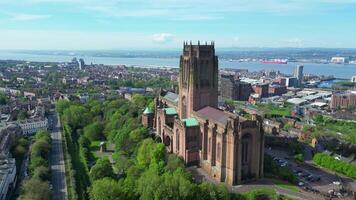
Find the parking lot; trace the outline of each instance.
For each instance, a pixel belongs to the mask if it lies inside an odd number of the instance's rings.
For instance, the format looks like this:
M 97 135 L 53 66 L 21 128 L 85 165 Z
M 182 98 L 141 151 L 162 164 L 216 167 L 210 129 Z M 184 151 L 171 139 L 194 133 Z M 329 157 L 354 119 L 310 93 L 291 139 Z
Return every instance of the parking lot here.
M 334 174 L 329 173 L 311 165 L 305 164 L 300 164 L 294 161 L 293 157 L 288 151 L 280 149 L 276 149 L 266 148 L 266 153 L 272 157 L 281 167 L 287 167 L 291 169 L 296 176 L 298 180 L 297 182 L 297 186 L 306 191 L 327 195 L 332 193 L 335 197 L 337 196 L 341 197 L 340 190 L 342 186 L 339 177 Z

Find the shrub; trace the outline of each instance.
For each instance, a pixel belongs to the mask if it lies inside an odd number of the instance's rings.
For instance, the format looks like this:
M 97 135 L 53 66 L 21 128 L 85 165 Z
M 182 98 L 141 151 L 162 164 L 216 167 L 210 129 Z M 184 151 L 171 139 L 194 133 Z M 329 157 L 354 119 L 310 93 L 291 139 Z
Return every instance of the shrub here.
M 299 162 L 304 162 L 304 158 L 303 154 L 299 153 L 301 154 L 296 154 L 294 157 L 295 160 Z
M 315 163 L 323 167 L 327 168 L 331 170 L 345 175 L 354 179 L 356 179 L 356 166 L 345 162 L 340 160 L 337 160 L 330 156 L 326 154 L 320 153 L 318 153 L 314 155 L 313 159 Z

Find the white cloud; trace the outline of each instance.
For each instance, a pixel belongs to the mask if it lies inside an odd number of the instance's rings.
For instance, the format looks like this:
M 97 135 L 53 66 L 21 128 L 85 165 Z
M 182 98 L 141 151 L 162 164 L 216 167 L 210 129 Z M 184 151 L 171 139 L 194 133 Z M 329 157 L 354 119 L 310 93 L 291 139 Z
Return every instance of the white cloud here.
M 167 33 L 156 33 L 158 34 L 153 34 L 152 37 L 153 42 L 157 43 L 161 43 L 161 44 L 170 42 L 174 40 L 175 36 L 173 34 Z
M 43 15 L 33 14 L 17 13 L 9 13 L 8 15 L 10 16 L 12 20 L 19 21 L 28 21 L 39 20 L 46 19 L 50 17 L 49 15 Z
M 240 37 L 237 36 L 233 38 L 233 42 L 235 43 L 239 43 L 240 41 Z
M 290 38 L 292 39 L 288 39 L 286 42 L 293 47 L 302 47 L 304 46 L 304 42 L 305 42 L 303 39 L 299 38 Z

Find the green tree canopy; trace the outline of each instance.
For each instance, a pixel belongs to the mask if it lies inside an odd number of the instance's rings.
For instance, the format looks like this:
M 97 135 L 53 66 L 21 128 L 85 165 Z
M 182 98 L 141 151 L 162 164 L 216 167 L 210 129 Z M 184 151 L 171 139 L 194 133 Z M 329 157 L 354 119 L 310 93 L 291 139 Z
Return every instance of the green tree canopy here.
M 56 111 L 61 115 L 65 112 L 63 111 L 70 107 L 71 103 L 70 101 L 66 100 L 59 100 L 58 102 L 57 100 L 56 107 Z
M 115 180 L 109 178 L 105 178 L 103 179 L 97 180 L 93 182 L 92 186 L 89 192 L 90 194 L 90 199 L 93 200 L 105 200 L 124 199 L 128 199 L 126 195 L 123 187 L 120 183 Z
M 47 182 L 42 181 L 38 179 L 30 179 L 26 181 L 25 181 L 22 186 L 22 193 L 20 197 L 18 198 L 21 200 L 50 200 L 51 198 L 51 191 L 49 187 L 49 183 Z
M 50 172 L 48 167 L 42 166 L 40 166 L 35 169 L 33 174 L 33 178 L 36 178 L 42 181 L 50 181 Z
M 115 177 L 112 166 L 108 157 L 104 157 L 100 159 L 99 159 L 95 165 L 91 168 L 89 175 L 91 179 L 91 180 L 95 181 L 106 177 L 113 178 Z
M 90 113 L 85 107 L 78 105 L 71 105 L 70 107 L 64 110 L 63 117 L 63 121 L 67 123 L 74 129 L 76 129 L 84 127 L 91 122 L 92 117 Z
M 89 140 L 94 141 L 102 140 L 103 138 L 103 131 L 104 129 L 103 124 L 97 121 L 90 124 L 85 127 L 84 128 L 84 134 Z

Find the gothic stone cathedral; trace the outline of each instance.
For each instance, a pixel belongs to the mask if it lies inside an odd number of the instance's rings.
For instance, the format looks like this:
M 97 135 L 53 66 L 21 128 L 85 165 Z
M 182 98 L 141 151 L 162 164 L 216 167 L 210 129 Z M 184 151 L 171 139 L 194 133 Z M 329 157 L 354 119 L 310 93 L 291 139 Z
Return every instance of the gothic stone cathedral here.
M 253 114 L 252 119 L 247 119 L 232 113 L 226 112 L 218 109 L 218 58 L 215 54 L 214 43 L 202 45 L 195 45 L 184 43 L 183 54 L 180 58 L 179 87 L 179 94 L 168 92 L 163 92 L 156 100 L 156 107 L 154 113 L 147 108 L 143 113 L 142 120 L 143 124 L 153 128 L 156 133 L 161 139 L 166 146 L 169 152 L 177 154 L 184 160 L 187 165 L 198 165 L 212 177 L 219 182 L 225 182 L 231 185 L 241 184 L 246 181 L 253 179 L 257 179 L 263 176 L 264 137 L 262 127 L 262 119 L 258 116 Z

